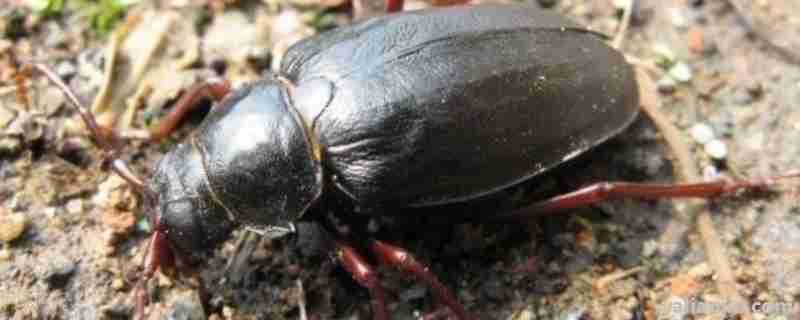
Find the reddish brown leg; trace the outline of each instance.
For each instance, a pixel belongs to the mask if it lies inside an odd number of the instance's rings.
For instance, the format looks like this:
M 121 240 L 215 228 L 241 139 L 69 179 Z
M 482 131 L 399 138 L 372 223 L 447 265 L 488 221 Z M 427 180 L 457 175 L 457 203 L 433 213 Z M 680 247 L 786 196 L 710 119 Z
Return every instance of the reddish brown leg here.
M 741 190 L 749 190 L 762 189 L 776 184 L 778 180 L 788 178 L 795 178 L 800 176 L 800 172 L 776 177 L 738 181 L 721 180 L 707 182 L 680 184 L 654 184 L 619 182 L 604 182 L 596 183 L 572 192 L 539 202 L 527 207 L 515 210 L 499 216 L 492 217 L 490 221 L 512 221 L 528 219 L 542 214 L 555 213 L 566 210 L 595 204 L 609 199 L 622 198 L 656 199 L 661 198 L 702 198 L 713 197 L 732 193 Z
M 70 88 L 45 64 L 30 64 L 45 76 L 63 92 L 70 104 L 79 114 L 89 131 L 96 145 L 103 151 L 104 159 L 110 165 L 112 170 L 129 184 L 151 200 L 155 201 L 157 197 L 154 190 L 150 189 L 139 176 L 134 173 L 126 162 L 121 159 L 118 145 L 117 133 L 101 128 L 94 116 L 85 105 L 81 102 Z M 144 268 L 142 277 L 137 284 L 134 293 L 137 302 L 135 318 L 140 320 L 144 315 L 144 307 L 147 301 L 146 285 L 158 269 L 175 269 L 175 257 L 155 214 L 151 214 L 149 218 L 154 230 L 147 247 L 143 262 Z M 212 85 L 211 89 L 201 90 L 210 92 L 213 97 L 222 92 Z M 191 105 L 191 101 L 182 103 Z M 183 106 L 179 109 L 187 109 L 187 106 Z M 193 100 L 186 98 L 181 100 Z
M 386 295 L 384 290 L 380 283 L 376 272 L 372 266 L 362 257 L 357 252 L 353 247 L 341 240 L 336 240 L 335 244 L 337 249 L 337 255 L 343 266 L 352 276 L 355 281 L 370 291 L 371 299 L 371 303 L 373 314 L 373 319 L 378 320 L 389 320 L 386 302 Z
M 460 304 L 448 288 L 438 280 L 436 276 L 430 272 L 428 267 L 419 261 L 408 251 L 381 241 L 376 240 L 371 243 L 370 248 L 375 254 L 381 263 L 385 265 L 397 267 L 401 271 L 407 273 L 420 279 L 426 283 L 433 291 L 441 303 L 449 307 L 459 320 L 464 320 L 473 319 L 465 310 L 462 304 Z
M 171 112 L 160 121 L 157 126 L 150 130 L 150 138 L 154 140 L 160 140 L 167 136 L 175 130 L 183 119 L 193 110 L 200 105 L 200 102 L 205 99 L 210 99 L 217 103 L 224 98 L 231 90 L 229 83 L 221 81 L 211 81 L 196 85 L 186 91 L 176 103 Z
M 162 231 L 155 230 L 153 233 L 148 244 L 147 251 L 143 262 L 144 268 L 143 272 L 135 289 L 136 308 L 135 309 L 134 320 L 144 320 L 144 307 L 148 303 L 147 290 L 147 283 L 154 275 L 159 268 L 174 268 L 175 264 L 174 256 L 165 235 Z
M 430 3 L 434 6 L 440 7 L 447 6 L 468 5 L 472 3 L 472 0 L 429 0 Z
M 452 311 L 449 308 L 443 307 L 434 311 L 421 316 L 419 320 L 431 320 L 448 319 L 453 315 Z
M 132 172 L 127 163 L 120 159 L 119 152 L 116 143 L 116 137 L 114 132 L 108 132 L 101 129 L 92 113 L 82 104 L 74 93 L 50 68 L 43 64 L 33 64 L 31 65 L 42 73 L 61 90 L 75 110 L 78 112 L 91 134 L 96 145 L 103 151 L 104 155 L 105 161 L 111 165 L 111 169 L 133 187 L 144 194 L 145 196 L 154 197 L 154 192 L 148 188 L 138 176 Z
M 385 8 L 387 13 L 399 12 L 403 10 L 404 2 L 404 0 L 385 0 Z

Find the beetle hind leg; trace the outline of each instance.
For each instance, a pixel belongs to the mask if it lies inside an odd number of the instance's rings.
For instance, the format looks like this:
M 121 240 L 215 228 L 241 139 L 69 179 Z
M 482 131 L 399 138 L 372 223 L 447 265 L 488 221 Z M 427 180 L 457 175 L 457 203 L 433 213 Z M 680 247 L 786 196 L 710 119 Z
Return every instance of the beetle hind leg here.
M 386 301 L 386 294 L 378 278 L 377 271 L 349 244 L 341 240 L 336 240 L 335 244 L 337 252 L 337 257 L 340 261 L 345 269 L 350 273 L 356 282 L 370 291 L 372 311 L 374 320 L 389 320 Z
M 556 213 L 571 209 L 587 206 L 611 199 L 624 198 L 652 199 L 669 198 L 706 198 L 732 194 L 741 190 L 758 190 L 767 188 L 776 184 L 780 180 L 800 177 L 800 172 L 793 172 L 779 176 L 759 179 L 733 180 L 720 179 L 706 182 L 674 184 L 658 184 L 619 182 L 599 182 L 566 194 L 561 195 L 497 216 L 491 217 L 489 221 L 504 222 L 516 221 L 528 219 L 545 214 Z
M 452 313 L 460 320 L 467 320 L 473 318 L 467 314 L 461 302 L 460 304 L 450 290 L 443 284 L 439 280 L 430 270 L 430 268 L 422 263 L 406 250 L 375 239 L 370 245 L 370 248 L 374 253 L 382 264 L 395 267 L 405 273 L 412 275 L 425 282 L 433 291 L 439 301 L 449 308 Z

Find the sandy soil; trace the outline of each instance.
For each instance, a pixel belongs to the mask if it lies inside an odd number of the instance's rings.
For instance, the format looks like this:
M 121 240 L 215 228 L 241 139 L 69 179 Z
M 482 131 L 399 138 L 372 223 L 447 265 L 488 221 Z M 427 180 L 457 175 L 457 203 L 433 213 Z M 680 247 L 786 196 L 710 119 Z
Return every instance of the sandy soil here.
M 467 308 L 481 319 L 667 319 L 666 308 L 682 301 L 724 304 L 695 226 L 694 211 L 680 202 L 617 200 L 558 217 L 543 218 L 518 226 L 451 225 L 418 230 L 394 221 L 386 236 L 416 253 L 450 286 Z M 132 294 L 147 234 L 143 205 L 100 164 L 101 153 L 88 142 L 85 132 L 58 92 L 35 76 L 29 109 L 19 104 L 7 64 L 0 72 L 0 144 L 0 319 L 126 319 L 132 314 Z M 799 48 L 794 37 L 800 29 L 800 21 L 791 17 L 793 1 L 752 1 L 741 16 L 728 1 L 644 1 L 636 8 L 623 51 L 648 63 L 669 62 L 670 67 L 656 66 L 664 112 L 683 131 L 703 172 L 750 177 L 774 175 L 800 168 L 800 89 L 800 69 L 790 57 Z M 326 257 L 303 256 L 293 242 L 260 240 L 250 235 L 242 242 L 250 254 L 225 268 L 236 247 L 236 240 L 226 244 L 210 259 L 202 274 L 209 288 L 213 319 L 299 319 L 297 279 L 303 286 L 310 319 L 370 319 L 369 296 Z M 781 187 L 782 192 L 719 199 L 709 204 L 739 291 L 749 303 L 797 303 L 800 298 L 800 208 L 796 183 Z M 0 49 L 57 66 L 87 102 L 98 91 L 103 49 L 110 39 L 89 33 L 86 19 L 72 11 L 46 19 L 33 19 L 24 8 L 0 8 Z M 642 116 L 628 131 L 543 181 L 554 191 L 602 180 L 673 182 L 670 154 L 652 123 Z M 268 3 L 230 3 L 223 12 L 201 7 L 186 9 L 199 27 L 194 33 L 206 47 L 192 68 L 213 74 L 220 60 L 234 67 L 231 57 L 207 47 L 221 34 L 268 52 L 285 44 L 284 38 L 304 36 L 312 31 L 296 25 L 292 32 L 276 32 L 282 24 Z M 203 317 L 198 295 L 187 283 L 159 275 L 150 284 L 150 319 L 195 319 Z M 435 308 L 435 300 L 425 286 L 385 269 L 383 283 L 389 289 L 392 313 L 398 319 L 412 319 L 416 313 Z M 611 1 L 563 1 L 553 8 L 604 33 L 614 34 L 620 14 Z M 157 144 L 138 141 L 125 144 L 125 156 L 140 172 L 149 172 L 157 159 L 197 123 L 196 118 L 172 138 Z M 727 146 L 727 155 L 714 159 L 692 135 L 702 127 L 710 128 L 716 142 Z M 244 82 L 272 62 L 252 58 L 235 77 Z M 241 24 L 243 41 L 211 27 L 215 20 Z M 754 312 L 754 319 L 785 319 L 798 317 L 798 308 L 785 312 Z M 324 14 L 327 23 L 340 24 L 349 21 L 344 10 Z M 262 22 L 271 29 L 267 42 L 257 45 Z M 299 12 L 308 15 L 320 11 L 307 6 Z M 611 280 L 607 276 L 627 271 L 631 274 Z M 241 48 L 224 41 L 219 47 Z M 752 27 L 765 32 L 753 37 Z

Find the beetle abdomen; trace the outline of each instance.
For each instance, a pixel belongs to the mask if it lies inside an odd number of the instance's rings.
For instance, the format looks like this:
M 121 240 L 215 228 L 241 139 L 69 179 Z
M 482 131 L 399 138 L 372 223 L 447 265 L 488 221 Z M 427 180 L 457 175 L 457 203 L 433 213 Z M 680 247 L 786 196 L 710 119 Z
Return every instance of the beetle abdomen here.
M 295 106 L 309 119 L 317 119 L 313 125 L 325 151 L 324 162 L 344 190 L 364 205 L 423 206 L 464 201 L 511 186 L 536 175 L 606 140 L 626 127 L 636 115 L 638 98 L 632 69 L 618 52 L 605 45 L 600 38 L 553 13 L 520 4 L 448 8 L 399 14 L 375 19 L 305 41 L 289 50 L 282 71 L 300 87 L 314 79 L 323 78 L 333 83 L 332 98 L 326 106 L 308 103 L 304 97 L 295 97 Z

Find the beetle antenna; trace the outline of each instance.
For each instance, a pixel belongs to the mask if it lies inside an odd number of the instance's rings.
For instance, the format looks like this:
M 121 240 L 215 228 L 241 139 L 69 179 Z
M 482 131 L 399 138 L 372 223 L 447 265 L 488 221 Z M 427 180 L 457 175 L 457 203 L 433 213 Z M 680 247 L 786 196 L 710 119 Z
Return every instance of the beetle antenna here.
M 115 144 L 116 137 L 113 131 L 104 132 L 89 109 L 78 99 L 74 92 L 51 68 L 44 64 L 40 63 L 32 63 L 31 65 L 43 74 L 54 84 L 61 90 L 75 110 L 79 113 L 83 121 L 91 133 L 94 143 L 103 150 L 105 160 L 109 162 L 112 170 L 129 184 L 146 196 L 154 198 L 155 192 L 145 185 L 142 179 L 134 173 L 126 162 L 119 158 L 119 150 Z

